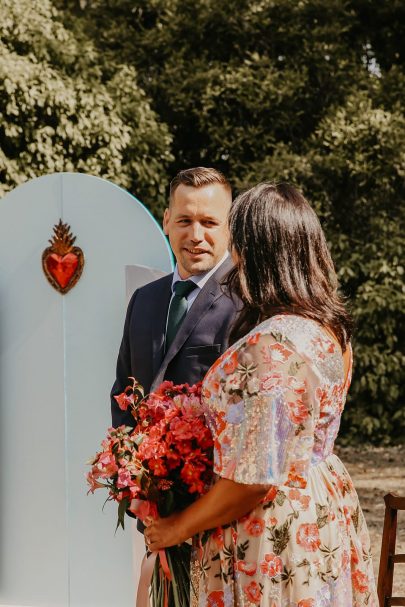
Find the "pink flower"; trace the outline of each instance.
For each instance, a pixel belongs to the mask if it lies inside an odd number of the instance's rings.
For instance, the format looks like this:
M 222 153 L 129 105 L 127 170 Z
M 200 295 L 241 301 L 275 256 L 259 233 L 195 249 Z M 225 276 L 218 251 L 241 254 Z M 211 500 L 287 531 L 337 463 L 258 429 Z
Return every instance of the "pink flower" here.
M 296 539 L 297 543 L 303 547 L 305 551 L 311 552 L 315 552 L 319 548 L 320 544 L 319 531 L 317 525 L 314 523 L 304 523 L 300 525 L 296 535 Z
M 282 561 L 280 557 L 272 553 L 265 554 L 265 560 L 260 563 L 260 569 L 263 575 L 267 575 L 269 578 L 273 578 L 282 573 L 283 565 Z
M 144 521 L 146 517 L 151 517 L 154 519 L 156 519 L 158 515 L 157 507 L 155 503 L 148 501 L 137 499 L 132 499 L 129 510 L 138 517 L 142 521 Z
M 297 398 L 296 400 L 287 403 L 288 409 L 288 415 L 291 421 L 296 424 L 300 424 L 304 422 L 307 418 L 309 414 L 308 408 L 302 400 Z
M 308 509 L 311 498 L 309 495 L 302 495 L 301 491 L 297 488 L 289 489 L 288 496 L 294 509 L 300 511 L 306 510 Z
M 249 336 L 248 337 L 246 341 L 247 345 L 256 345 L 258 342 L 260 338 L 261 334 L 259 332 Z
M 278 386 L 281 386 L 284 382 L 283 376 L 278 373 L 269 373 L 262 377 L 260 384 L 260 390 L 267 391 L 271 390 Z
M 293 354 L 293 352 L 279 343 L 278 343 L 271 345 L 269 348 L 271 352 L 271 357 L 274 362 L 278 362 L 283 363 Z
M 354 587 L 359 593 L 365 593 L 368 589 L 368 579 L 366 575 L 362 572 L 359 570 L 355 570 L 352 574 L 352 579 Z
M 236 369 L 238 365 L 238 356 L 237 351 L 235 351 L 230 355 L 228 355 L 226 360 L 224 363 L 223 368 L 224 372 L 228 375 L 232 374 Z
M 259 537 L 263 532 L 265 528 L 265 523 L 264 519 L 260 518 L 252 518 L 254 517 L 246 519 L 248 520 L 244 524 L 244 528 L 248 534 L 254 537 Z
M 172 432 L 175 439 L 178 440 L 185 440 L 193 438 L 193 434 L 192 425 L 186 421 L 176 418 L 170 423 L 170 428 Z
M 100 455 L 99 461 L 97 466 L 100 471 L 100 476 L 103 478 L 108 478 L 112 476 L 117 473 L 118 469 L 115 459 L 114 455 L 110 452 L 105 452 Z
M 120 468 L 118 471 L 118 477 L 117 482 L 116 484 L 118 488 L 123 488 L 133 486 L 136 484 L 131 478 L 131 475 L 129 471 L 124 468 Z
M 87 482 L 90 486 L 88 492 L 94 493 L 96 489 L 104 487 L 105 486 L 101 483 L 97 481 L 98 474 L 94 475 L 92 471 L 86 475 Z
M 235 569 L 249 576 L 253 576 L 256 572 L 257 568 L 257 563 L 253 562 L 250 563 L 242 560 L 236 561 L 235 568 Z
M 308 599 L 304 599 L 300 600 L 297 606 L 298 607 L 314 607 L 315 605 L 315 600 L 312 598 L 306 598 Z
M 255 604 L 259 604 L 261 599 L 261 592 L 259 584 L 255 581 L 251 581 L 248 585 L 243 588 L 245 594 L 248 600 L 249 601 Z

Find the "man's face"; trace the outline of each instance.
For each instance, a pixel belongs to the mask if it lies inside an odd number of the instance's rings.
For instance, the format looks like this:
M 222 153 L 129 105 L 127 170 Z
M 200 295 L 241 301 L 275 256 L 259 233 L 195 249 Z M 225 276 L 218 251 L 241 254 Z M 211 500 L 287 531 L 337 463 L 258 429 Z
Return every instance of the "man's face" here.
M 169 238 L 170 244 L 176 258 L 180 277 L 185 279 L 192 275 L 198 275 L 210 270 L 219 262 L 224 255 L 228 245 L 229 235 L 227 219 L 231 203 L 231 192 L 220 184 L 212 184 L 198 188 L 182 185 L 177 187 L 172 196 L 171 207 L 165 210 L 163 224 L 164 232 Z

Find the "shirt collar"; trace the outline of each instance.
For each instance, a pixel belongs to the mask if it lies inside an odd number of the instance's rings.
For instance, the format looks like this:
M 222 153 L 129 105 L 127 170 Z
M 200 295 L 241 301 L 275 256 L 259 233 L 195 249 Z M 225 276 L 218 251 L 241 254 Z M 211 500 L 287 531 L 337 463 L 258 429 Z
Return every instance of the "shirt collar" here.
M 198 288 L 202 289 L 209 279 L 229 256 L 229 252 L 226 251 L 222 259 L 210 270 L 201 274 L 195 276 L 191 276 L 184 280 L 190 280 L 195 283 Z M 173 272 L 172 287 L 172 292 L 174 291 L 174 287 L 175 283 L 183 280 L 180 276 L 178 270 L 177 263 Z

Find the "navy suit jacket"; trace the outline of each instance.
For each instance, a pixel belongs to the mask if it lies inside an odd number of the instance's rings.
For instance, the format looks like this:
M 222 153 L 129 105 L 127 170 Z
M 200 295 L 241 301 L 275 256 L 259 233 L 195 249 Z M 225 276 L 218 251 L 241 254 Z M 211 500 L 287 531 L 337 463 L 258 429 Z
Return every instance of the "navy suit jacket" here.
M 228 333 L 241 304 L 236 297 L 231 298 L 220 283 L 232 267 L 232 263 L 229 257 L 221 265 L 201 290 L 188 312 L 167 352 L 164 354 L 164 342 L 167 314 L 171 296 L 172 274 L 150 283 L 135 291 L 128 306 L 123 335 L 118 357 L 116 379 L 111 392 L 112 425 L 116 427 L 122 424 L 133 426 L 133 418 L 130 413 L 120 410 L 113 396 L 121 393 L 130 384 L 129 377 L 135 377 L 143 387 L 146 395 L 166 379 L 178 384 L 187 382 L 191 385 L 201 380 L 209 368 L 228 347 Z

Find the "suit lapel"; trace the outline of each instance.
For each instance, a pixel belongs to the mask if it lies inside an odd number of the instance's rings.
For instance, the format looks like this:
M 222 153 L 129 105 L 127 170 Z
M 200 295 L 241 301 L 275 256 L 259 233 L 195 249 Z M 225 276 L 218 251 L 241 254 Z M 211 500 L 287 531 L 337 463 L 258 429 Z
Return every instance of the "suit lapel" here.
M 166 327 L 167 313 L 172 292 L 171 289 L 173 273 L 167 276 L 167 280 L 162 287 L 161 293 L 159 294 L 159 298 L 156 304 L 156 313 L 153 320 L 152 329 L 152 377 L 155 377 L 161 365 L 164 353 L 164 339 Z
M 153 382 L 153 387 L 158 386 L 162 381 L 167 368 L 170 362 L 176 355 L 184 344 L 198 322 L 208 311 L 216 299 L 221 296 L 223 291 L 220 282 L 225 275 L 232 267 L 232 261 L 228 258 L 208 281 L 201 290 L 186 316 L 177 333 L 169 349 L 163 359 Z

